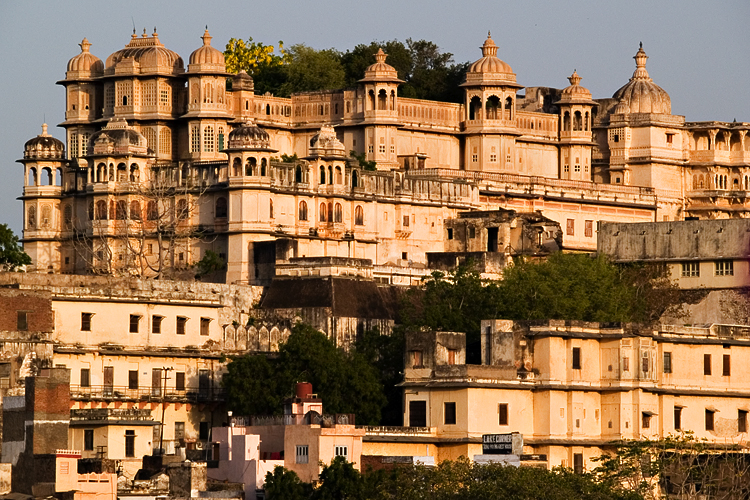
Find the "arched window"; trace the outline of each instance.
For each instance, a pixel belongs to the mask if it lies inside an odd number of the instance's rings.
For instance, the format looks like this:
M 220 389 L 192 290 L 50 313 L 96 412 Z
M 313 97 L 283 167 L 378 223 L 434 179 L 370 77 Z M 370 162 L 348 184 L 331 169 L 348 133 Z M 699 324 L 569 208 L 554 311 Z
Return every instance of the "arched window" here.
M 563 116 L 563 131 L 570 131 L 570 112 L 566 111 Z
M 373 110 L 375 109 L 375 95 L 373 90 L 368 91 L 368 109 Z
M 267 162 L 266 158 L 262 158 L 261 161 L 260 175 L 262 176 L 266 176 Z
M 269 215 L 272 220 L 274 217 L 274 211 L 273 200 L 271 199 L 269 199 Z
M 327 208 L 325 203 L 321 203 L 319 209 L 319 221 L 322 222 L 326 222 L 327 220 Z
M 122 200 L 118 200 L 116 204 L 115 216 L 116 220 L 125 220 L 127 217 L 127 206 L 126 201 Z
M 30 229 L 35 229 L 36 227 L 36 207 L 32 205 L 28 208 L 27 223 L 27 227 Z
M 31 186 L 36 186 L 38 181 L 36 168 L 32 167 L 29 170 L 29 174 L 28 185 Z
M 41 223 L 42 227 L 48 227 L 52 224 L 51 211 L 51 207 L 48 204 L 42 205 L 41 212 Z
M 386 110 L 387 108 L 387 94 L 386 90 L 382 89 L 381 89 L 378 94 L 378 110 Z
M 395 91 L 392 90 L 390 94 L 390 108 L 389 108 L 391 111 L 395 110 L 395 105 L 396 95 Z
M 233 162 L 233 175 L 236 176 L 240 176 L 241 174 L 242 167 L 240 158 L 235 158 Z
M 141 209 L 140 202 L 137 200 L 133 200 L 130 204 L 130 219 L 138 221 L 141 220 Z
M 332 185 L 333 183 L 333 169 L 330 165 L 328 168 L 328 183 Z
M 298 164 L 295 169 L 295 182 L 300 183 L 302 182 L 302 170 L 300 166 Z
M 352 102 L 348 101 L 346 103 L 346 112 L 347 114 L 351 112 L 351 103 Z
M 333 203 L 329 202 L 327 206 L 327 221 L 329 222 L 333 222 L 334 218 L 334 214 Z
M 585 115 L 584 126 L 584 130 L 587 131 L 589 130 L 590 124 L 589 119 L 590 121 L 589 112 L 586 112 Z
M 96 203 L 96 219 L 99 220 L 106 220 L 107 218 L 107 205 L 106 201 L 102 200 L 98 200 Z
M 114 180 L 115 182 L 115 169 L 113 164 L 111 164 L 110 163 L 109 168 L 108 180 L 113 182 Z
M 46 167 L 42 168 L 42 176 L 41 181 L 42 179 L 41 185 L 47 186 L 48 185 L 52 185 L 52 173 L 50 168 Z
M 149 201 L 147 205 L 147 219 L 150 220 L 158 220 L 159 218 L 158 204 L 154 201 Z
M 321 184 L 325 184 L 326 173 L 325 172 L 325 168 L 324 166 L 320 166 L 320 179 L 319 183 Z
M 298 217 L 300 221 L 307 221 L 308 215 L 307 203 L 304 200 L 299 203 Z
M 257 164 L 257 160 L 255 157 L 251 157 L 247 159 L 245 171 L 245 175 L 247 176 L 251 176 L 255 174 Z
M 139 168 L 137 164 L 133 163 L 130 167 L 130 181 L 133 182 L 138 182 L 140 176 L 139 172 Z
M 192 102 L 194 103 L 198 103 L 199 97 L 199 85 L 196 83 L 192 85 Z
M 498 108 L 500 105 L 500 99 L 496 96 L 493 95 L 488 98 L 486 102 L 485 109 L 487 119 L 498 119 Z
M 357 188 L 358 186 L 358 172 L 355 170 L 353 170 L 351 175 L 352 181 L 352 188 Z
M 69 230 L 72 226 L 72 220 L 73 218 L 72 209 L 71 205 L 67 204 L 64 207 L 63 213 L 64 223 L 64 227 Z
M 184 199 L 179 199 L 176 205 L 176 218 L 179 220 L 186 220 L 188 217 L 188 210 L 187 201 Z
M 343 183 L 343 179 L 342 170 L 341 168 L 337 166 L 335 170 L 336 176 L 336 184 L 341 184 Z
M 505 120 L 512 120 L 514 116 L 513 109 L 512 111 L 513 105 L 513 100 L 511 97 L 507 97 L 505 101 Z
M 580 111 L 575 111 L 574 115 L 574 119 L 573 130 L 576 131 L 581 131 L 583 130 L 582 121 L 582 116 Z
M 88 207 L 88 216 L 89 220 L 94 220 L 94 202 L 92 201 L 90 201 Z
M 216 199 L 215 212 L 215 218 L 227 218 L 227 199 L 224 197 L 220 197 Z
M 481 100 L 478 96 L 474 96 L 470 101 L 469 106 L 469 120 L 477 120 L 481 119 Z
M 364 225 L 364 215 L 362 206 L 357 205 L 355 209 L 355 225 Z
M 343 213 L 342 206 L 339 202 L 335 204 L 334 215 L 334 222 L 335 222 L 339 223 L 343 221 Z

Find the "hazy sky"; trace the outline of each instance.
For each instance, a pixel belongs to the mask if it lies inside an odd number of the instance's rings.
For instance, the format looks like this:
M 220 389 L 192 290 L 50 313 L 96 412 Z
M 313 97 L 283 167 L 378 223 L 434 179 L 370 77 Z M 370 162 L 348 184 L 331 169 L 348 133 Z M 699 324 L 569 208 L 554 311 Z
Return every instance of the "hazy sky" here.
M 647 0 L 611 1 L 471 1 L 381 0 L 367 3 L 348 0 L 287 1 L 131 1 L 24 1 L 0 0 L 0 76 L 0 113 L 3 129 L 0 138 L 0 168 L 4 169 L 0 186 L 0 223 L 7 223 L 20 235 L 21 219 L 22 166 L 14 161 L 22 156 L 24 142 L 40 133 L 45 117 L 53 135 L 64 141 L 63 130 L 55 126 L 64 120 L 64 90 L 54 82 L 63 78 L 68 60 L 80 52 L 78 45 L 84 36 L 92 43 L 91 52 L 102 60 L 128 43 L 134 22 L 139 34 L 157 28 L 161 42 L 181 55 L 186 64 L 190 53 L 201 45 L 200 37 L 206 24 L 214 38 L 212 44 L 221 50 L 230 37 L 253 38 L 264 43 L 304 43 L 318 49 L 332 47 L 343 51 L 363 42 L 407 38 L 432 40 L 459 62 L 477 60 L 488 29 L 499 48 L 498 56 L 512 67 L 521 85 L 563 87 L 575 68 L 582 77 L 582 85 L 590 89 L 595 98 L 609 97 L 629 79 L 635 67 L 633 57 L 641 40 L 649 57 L 647 68 L 653 80 L 671 95 L 673 113 L 685 115 L 687 120 L 750 121 L 750 58 L 747 51 L 750 47 L 750 1 Z

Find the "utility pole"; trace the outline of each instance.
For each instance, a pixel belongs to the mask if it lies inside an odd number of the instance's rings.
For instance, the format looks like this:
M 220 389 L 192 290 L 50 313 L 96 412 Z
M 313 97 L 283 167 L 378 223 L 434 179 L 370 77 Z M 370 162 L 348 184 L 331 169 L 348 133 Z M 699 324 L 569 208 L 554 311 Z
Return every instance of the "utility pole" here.
M 160 426 L 159 455 L 162 456 L 164 455 L 163 442 L 165 411 L 166 407 L 165 401 L 166 393 L 166 384 L 169 379 L 167 371 L 173 371 L 174 367 L 162 367 L 163 378 L 161 399 L 162 409 L 162 413 Z

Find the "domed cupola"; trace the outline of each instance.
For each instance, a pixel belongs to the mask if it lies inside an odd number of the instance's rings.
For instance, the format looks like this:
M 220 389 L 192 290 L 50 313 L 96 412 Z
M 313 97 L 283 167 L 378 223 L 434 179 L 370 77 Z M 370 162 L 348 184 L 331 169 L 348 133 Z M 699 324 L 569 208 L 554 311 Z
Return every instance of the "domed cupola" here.
M 211 46 L 211 40 L 212 38 L 206 26 L 206 29 L 202 37 L 203 45 L 199 48 L 192 52 L 189 58 L 188 73 L 200 73 L 204 72 L 217 73 L 226 73 L 225 57 L 223 53 L 217 49 Z
M 240 149 L 251 150 L 270 150 L 271 148 L 269 135 L 266 131 L 254 124 L 248 121 L 233 130 L 229 133 L 227 150 L 235 150 Z
M 79 45 L 82 52 L 75 56 L 68 62 L 66 75 L 66 79 L 77 79 L 89 77 L 97 77 L 102 75 L 104 70 L 103 62 L 97 57 L 90 53 L 91 44 L 85 37 Z
M 574 73 L 568 78 L 570 85 L 561 91 L 561 98 L 557 103 L 580 104 L 597 104 L 593 101 L 591 92 L 587 88 L 580 86 L 580 82 L 582 79 L 574 69 Z
M 141 133 L 129 126 L 125 119 L 111 119 L 105 127 L 91 136 L 88 147 L 88 151 L 95 156 L 104 155 L 138 155 L 153 156 L 154 152 L 148 148 L 147 140 Z
M 113 53 L 107 58 L 104 71 L 108 76 L 117 73 L 130 74 L 160 74 L 175 75 L 184 73 L 184 64 L 182 58 L 175 52 L 166 48 L 159 40 L 158 35 L 155 29 L 152 36 L 147 36 L 145 29 L 142 38 L 133 33 L 130 42 L 122 49 Z
M 24 159 L 33 160 L 40 160 L 44 159 L 55 160 L 61 160 L 65 159 L 64 152 L 65 147 L 63 142 L 51 136 L 47 131 L 48 127 L 46 123 L 42 125 L 42 133 L 26 142 L 24 146 Z
M 466 74 L 465 81 L 461 86 L 486 85 L 517 85 L 516 76 L 509 65 L 497 57 L 498 47 L 492 39 L 488 31 L 488 36 L 481 48 L 483 57 L 471 64 Z
M 387 55 L 380 47 L 375 55 L 376 62 L 368 67 L 365 71 L 365 77 L 358 82 L 394 82 L 403 83 L 403 80 L 399 79 L 395 68 L 385 62 Z
M 629 82 L 614 93 L 613 98 L 619 101 L 624 102 L 624 106 L 629 113 L 640 113 L 671 114 L 671 100 L 667 92 L 653 82 L 646 69 L 646 62 L 648 57 L 642 47 L 642 42 L 640 48 L 634 58 L 636 62 L 636 69 Z
M 329 125 L 324 125 L 316 135 L 311 138 L 310 143 L 310 156 L 333 157 L 343 159 L 347 158 L 345 145 L 340 142 L 333 127 Z

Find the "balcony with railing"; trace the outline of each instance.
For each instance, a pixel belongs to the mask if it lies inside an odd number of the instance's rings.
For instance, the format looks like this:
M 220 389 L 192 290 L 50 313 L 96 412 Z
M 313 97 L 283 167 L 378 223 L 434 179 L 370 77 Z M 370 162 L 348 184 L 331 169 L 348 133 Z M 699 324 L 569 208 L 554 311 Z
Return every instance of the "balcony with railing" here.
M 131 425 L 146 424 L 154 421 L 150 409 L 124 408 L 96 408 L 92 409 L 70 409 L 70 425 L 90 425 L 94 423 L 115 424 L 121 424 L 125 423 Z
M 132 388 L 128 386 L 100 385 L 83 386 L 79 385 L 70 385 L 70 391 L 71 399 L 78 400 L 134 401 L 195 403 L 200 402 L 218 402 L 223 401 L 225 396 L 224 389 L 220 386 L 211 385 L 194 387 L 186 387 L 182 389 L 154 387 L 144 387 Z
M 331 427 L 335 425 L 355 425 L 355 414 L 319 414 L 313 411 L 309 411 L 306 415 L 276 415 L 254 416 L 232 416 L 231 421 L 232 425 L 241 427 L 252 426 L 271 426 L 304 425 L 319 425 L 322 427 Z

